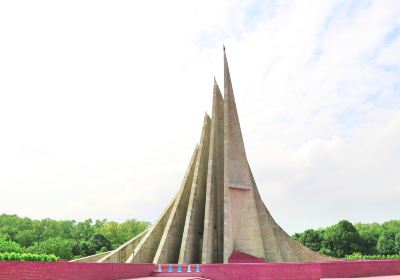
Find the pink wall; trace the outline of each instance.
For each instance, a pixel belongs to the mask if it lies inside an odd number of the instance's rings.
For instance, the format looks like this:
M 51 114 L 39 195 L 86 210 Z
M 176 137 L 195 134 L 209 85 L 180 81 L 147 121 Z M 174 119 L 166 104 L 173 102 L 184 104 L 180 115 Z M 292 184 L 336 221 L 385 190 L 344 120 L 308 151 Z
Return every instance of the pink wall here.
M 81 263 L 59 262 L 28 262 L 0 261 L 0 280 L 73 280 L 102 280 L 125 279 L 137 277 L 149 276 L 153 272 L 155 267 L 154 264 L 123 264 L 101 263 Z
M 201 273 L 203 277 L 218 280 L 226 279 L 233 280 L 315 280 L 322 278 L 361 277 L 385 275 L 400 275 L 400 260 L 380 260 L 378 261 L 344 261 L 330 262 L 290 263 L 241 263 L 201 265 Z M 123 264 L 101 263 L 80 263 L 58 262 L 51 263 L 37 262 L 10 262 L 0 261 L 0 280 L 93 280 L 105 280 L 124 279 L 149 276 L 156 268 L 154 264 Z M 166 266 L 163 266 L 163 271 L 165 271 Z M 191 266 L 194 272 L 195 267 Z
M 400 260 L 375 260 L 373 261 L 345 261 L 339 262 L 321 263 L 321 277 L 327 278 L 352 277 L 373 276 L 396 275 L 400 275 Z
M 246 254 L 242 252 L 234 250 L 230 257 L 228 259 L 228 263 L 265 263 L 265 259 L 261 258 L 258 258 L 251 255 Z
M 216 264 L 202 265 L 202 276 L 208 278 L 215 280 L 225 279 L 240 280 L 292 280 L 316 280 L 322 278 L 361 277 L 388 275 L 400 275 L 400 260 L 378 260 L 376 261 L 345 261 L 327 262 L 321 263 L 317 262 L 303 263 L 270 263 L 258 264 L 254 263 L 240 264 Z
M 236 280 L 255 280 L 259 279 L 266 280 L 282 280 L 280 279 L 292 280 L 299 279 L 316 280 L 320 280 L 320 268 L 319 263 L 249 263 L 243 264 L 216 264 L 202 265 L 202 273 L 203 277 L 215 280 L 225 279 Z

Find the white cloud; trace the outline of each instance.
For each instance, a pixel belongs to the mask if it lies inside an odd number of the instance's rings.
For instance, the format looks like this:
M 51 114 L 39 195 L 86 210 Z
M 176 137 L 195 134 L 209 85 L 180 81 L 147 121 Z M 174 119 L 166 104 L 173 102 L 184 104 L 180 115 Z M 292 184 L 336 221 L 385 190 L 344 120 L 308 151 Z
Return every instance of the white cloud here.
M 399 57 L 400 3 L 396 1 L 270 1 L 205 1 L 195 4 L 185 1 L 134 2 L 74 1 L 64 3 L 38 1 L 34 2 L 5 2 L 0 5 L 0 212 L 40 217 L 83 219 L 89 217 L 121 220 L 135 218 L 154 220 L 178 189 L 195 144 L 199 139 L 204 111 L 211 108 L 212 76 L 216 76 L 222 87 L 222 42 L 227 46 L 235 92 L 249 159 L 261 193 L 276 220 L 290 232 L 331 224 L 342 218 L 358 221 L 381 221 L 397 217 L 399 198 L 399 128 L 400 92 Z

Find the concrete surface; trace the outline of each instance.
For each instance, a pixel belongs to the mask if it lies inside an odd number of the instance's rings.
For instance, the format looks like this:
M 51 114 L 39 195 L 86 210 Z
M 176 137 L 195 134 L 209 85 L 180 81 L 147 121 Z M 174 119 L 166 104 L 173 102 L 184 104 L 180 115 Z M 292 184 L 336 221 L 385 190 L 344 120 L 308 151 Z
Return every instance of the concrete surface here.
M 390 276 L 380 276 L 370 277 L 352 278 L 322 278 L 320 279 L 333 280 L 354 280 L 356 279 L 363 280 L 361 279 L 366 280 L 400 280 L 400 275 L 394 275 Z
M 204 214 L 205 200 L 207 176 L 207 170 L 209 150 L 211 118 L 206 114 L 204 118 L 203 128 L 199 147 L 199 151 L 197 156 L 195 169 L 189 201 L 186 213 L 186 219 L 183 233 L 181 247 L 180 245 L 179 263 L 199 263 L 201 258 L 201 251 L 204 223 Z
M 197 159 L 198 149 L 197 145 L 196 148 L 191 159 L 179 192 L 174 204 L 172 211 L 166 226 L 154 259 L 154 263 L 177 263 L 179 256 L 179 251 L 176 245 L 181 243 L 186 217 L 186 211 L 188 206 L 195 169 L 195 160 Z
M 334 259 L 310 250 L 291 238 L 274 220 L 261 198 L 250 167 L 247 158 L 234 95 L 227 58 L 224 49 L 224 98 L 214 78 L 212 117 L 205 116 L 199 145 L 194 152 L 180 189 L 167 208 L 147 232 L 129 241 L 117 249 L 104 255 L 85 258 L 76 261 L 154 263 L 227 263 L 233 252 L 238 251 L 269 262 L 297 262 L 330 260 Z

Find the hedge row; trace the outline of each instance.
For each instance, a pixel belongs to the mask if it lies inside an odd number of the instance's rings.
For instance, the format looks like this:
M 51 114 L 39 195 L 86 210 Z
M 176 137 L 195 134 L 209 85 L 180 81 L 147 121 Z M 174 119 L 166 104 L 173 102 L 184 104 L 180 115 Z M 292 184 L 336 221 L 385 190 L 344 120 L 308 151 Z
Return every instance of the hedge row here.
M 400 259 L 400 254 L 394 255 L 363 255 L 360 253 L 355 253 L 351 255 L 347 255 L 345 258 L 347 260 L 371 260 L 388 259 Z
M 4 253 L 0 253 L 0 261 L 36 261 L 49 262 L 53 262 L 58 261 L 59 257 L 56 256 L 52 254 L 46 255 L 48 254 L 40 254 L 22 253 L 10 252 L 6 252 Z

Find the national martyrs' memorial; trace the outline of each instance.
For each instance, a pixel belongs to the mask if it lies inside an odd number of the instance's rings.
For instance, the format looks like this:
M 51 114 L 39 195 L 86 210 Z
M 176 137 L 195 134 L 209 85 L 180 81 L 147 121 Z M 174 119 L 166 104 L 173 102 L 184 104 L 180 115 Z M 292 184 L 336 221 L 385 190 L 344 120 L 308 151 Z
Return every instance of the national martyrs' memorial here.
M 247 159 L 235 101 L 226 53 L 224 47 L 224 88 L 223 97 L 217 83 L 214 78 L 212 116 L 205 115 L 199 144 L 195 147 L 180 188 L 178 192 L 155 223 L 148 229 L 130 240 L 115 250 L 67 262 L 44 263 L 38 262 L 0 262 L 0 280 L 48 279 L 63 280 L 92 280 L 131 279 L 141 277 L 188 276 L 180 279 L 231 279 L 235 280 L 266 279 L 276 280 L 319 279 L 392 275 L 400 275 L 400 260 L 364 261 L 345 261 L 320 254 L 305 247 L 288 235 L 275 221 L 261 198 Z
M 270 262 L 295 262 L 332 260 L 332 258 L 310 250 L 289 236 L 274 220 L 261 198 L 247 159 L 226 55 L 224 47 L 224 94 L 223 97 L 217 83 L 214 78 L 212 114 L 211 118 L 205 114 L 200 142 L 195 148 L 179 191 L 156 222 L 146 231 L 130 240 L 119 248 L 106 254 L 80 259 L 84 261 L 139 263 L 227 263 L 233 252 L 241 253 Z

